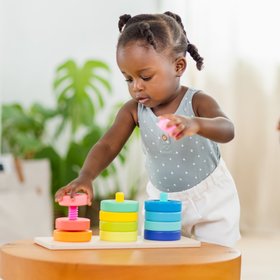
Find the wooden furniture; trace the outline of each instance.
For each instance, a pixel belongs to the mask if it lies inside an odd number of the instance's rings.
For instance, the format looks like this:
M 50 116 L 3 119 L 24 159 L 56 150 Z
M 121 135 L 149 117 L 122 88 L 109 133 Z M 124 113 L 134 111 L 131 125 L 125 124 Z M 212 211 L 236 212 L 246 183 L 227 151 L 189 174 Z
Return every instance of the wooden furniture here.
M 30 240 L 26 240 L 5 244 L 0 249 L 0 276 L 5 280 L 59 280 L 63 279 L 72 280 L 112 279 L 117 280 L 150 280 L 159 279 L 164 280 L 171 279 L 178 280 L 182 279 L 233 280 L 240 279 L 241 261 L 241 255 L 239 251 L 231 248 L 206 243 L 202 243 L 201 247 L 197 248 L 168 248 L 144 249 L 74 250 L 55 251 L 47 249 L 36 244 Z

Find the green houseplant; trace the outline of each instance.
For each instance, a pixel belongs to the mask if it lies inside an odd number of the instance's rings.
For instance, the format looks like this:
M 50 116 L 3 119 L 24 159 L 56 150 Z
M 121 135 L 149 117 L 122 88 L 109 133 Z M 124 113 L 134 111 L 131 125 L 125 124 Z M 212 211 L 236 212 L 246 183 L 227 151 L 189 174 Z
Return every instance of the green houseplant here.
M 95 60 L 86 61 L 80 68 L 73 60 L 68 60 L 57 67 L 53 85 L 56 97 L 58 124 L 57 128 L 54 134 L 54 140 L 58 138 L 66 130 L 70 131 L 66 151 L 63 157 L 51 145 L 44 147 L 36 156 L 41 158 L 48 157 L 51 163 L 52 169 L 52 189 L 53 195 L 60 187 L 65 185 L 76 177 L 91 146 L 95 144 L 102 135 L 105 130 L 94 120 L 100 109 L 104 108 L 104 100 L 106 96 L 112 94 L 112 89 L 108 77 L 110 70 L 107 64 L 101 61 Z M 106 177 L 114 173 L 115 169 L 113 163 L 108 169 L 103 172 L 101 176 Z M 85 214 L 88 216 L 95 210 L 84 207 Z M 54 204 L 55 210 L 59 213 L 65 209 L 58 206 L 58 204 Z M 84 131 L 82 136 L 77 137 L 81 130 Z M 100 200 L 97 195 L 96 199 Z M 98 203 L 93 203 L 94 206 Z
M 55 110 L 45 109 L 42 105 L 35 103 L 28 109 L 23 108 L 20 104 L 15 103 L 13 104 L 4 104 L 2 108 L 2 133 L 3 137 L 1 151 L 3 153 L 9 153 L 13 154 L 18 177 L 21 182 L 25 179 L 21 169 L 20 159 L 31 159 L 35 157 L 36 153 L 44 147 L 43 139 L 45 126 L 47 121 L 56 115 Z
M 67 60 L 57 67 L 53 84 L 56 104 L 54 108 L 46 108 L 39 104 L 32 105 L 29 109 L 25 109 L 18 104 L 7 104 L 3 106 L 3 139 L 5 139 L 3 146 L 3 151 L 13 153 L 16 157 L 31 158 L 45 158 L 49 159 L 51 165 L 52 183 L 51 190 L 53 195 L 60 188 L 76 177 L 90 148 L 96 143 L 103 134 L 107 128 L 99 124 L 96 120 L 97 116 L 101 112 L 105 105 L 105 99 L 112 94 L 112 88 L 109 80 L 110 70 L 109 66 L 104 62 L 97 60 L 91 60 L 87 61 L 80 67 L 72 60 Z M 118 166 L 125 164 L 127 150 L 128 152 L 127 144 L 114 162 L 103 171 L 100 177 L 104 181 L 117 175 Z M 98 192 L 98 179 L 95 183 L 95 198 L 98 202 L 103 199 L 112 197 L 116 191 L 122 190 L 122 186 L 115 180 L 114 187 L 108 190 L 105 195 Z M 127 194 L 127 198 L 132 199 L 136 198 L 138 190 L 137 183 L 133 183 Z M 60 137 L 64 137 L 67 135 L 64 146 L 65 151 L 63 154 L 55 144 Z M 55 120 L 56 126 L 51 136 L 48 130 L 48 124 Z M 61 213 L 65 208 L 59 207 L 57 203 L 54 203 L 55 212 Z M 112 110 L 113 115 L 122 104 L 116 104 Z M 86 206 L 84 210 L 88 216 L 93 211 Z M 112 116 L 108 116 L 108 122 L 112 121 Z M 13 131 L 9 130 L 13 126 Z
M 104 62 L 97 60 L 92 60 L 86 61 L 82 67 L 80 67 L 72 60 L 68 60 L 62 64 L 57 68 L 54 83 L 54 88 L 56 95 L 57 107 L 62 118 L 62 121 L 56 136 L 61 133 L 67 122 L 71 123 L 71 140 L 75 137 L 78 130 L 81 126 L 91 127 L 96 114 L 98 110 L 104 108 L 104 99 L 107 94 L 111 94 L 112 92 L 111 84 L 106 76 L 110 70 L 109 66 Z

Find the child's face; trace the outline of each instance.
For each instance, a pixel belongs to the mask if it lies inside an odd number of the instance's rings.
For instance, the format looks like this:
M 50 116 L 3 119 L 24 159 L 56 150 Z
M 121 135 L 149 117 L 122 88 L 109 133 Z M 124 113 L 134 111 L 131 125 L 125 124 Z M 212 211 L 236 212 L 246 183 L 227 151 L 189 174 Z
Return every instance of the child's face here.
M 123 47 L 119 47 L 117 50 L 117 63 L 127 82 L 130 94 L 132 98 L 148 107 L 152 108 L 168 102 L 176 96 L 179 89 L 179 78 L 176 72 L 176 61 L 165 53 L 157 53 L 152 46 L 147 46 L 138 42 L 130 42 Z

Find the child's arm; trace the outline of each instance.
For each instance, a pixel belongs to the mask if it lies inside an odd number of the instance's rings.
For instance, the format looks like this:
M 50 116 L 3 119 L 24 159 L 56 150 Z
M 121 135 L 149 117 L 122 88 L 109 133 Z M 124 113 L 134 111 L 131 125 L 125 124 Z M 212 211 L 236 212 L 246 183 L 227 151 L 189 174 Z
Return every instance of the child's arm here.
M 185 136 L 189 136 L 194 134 L 198 134 L 202 136 L 217 142 L 224 143 L 231 141 L 234 137 L 234 128 L 233 124 L 222 111 L 216 101 L 211 97 L 201 92 L 198 93 L 193 96 L 193 109 L 196 116 L 192 118 L 179 115 L 167 114 L 169 115 L 160 116 L 170 119 L 170 121 L 167 125 L 167 127 L 176 126 L 176 127 L 172 132 L 171 136 L 178 140 Z
M 137 103 L 132 100 L 128 102 L 120 109 L 112 126 L 106 133 L 92 148 L 89 152 L 82 167 L 78 177 L 68 184 L 57 191 L 55 195 L 55 200 L 58 201 L 62 199 L 63 195 L 69 193 L 72 197 L 76 192 L 82 191 L 88 194 L 88 202 L 89 206 L 93 197 L 92 185 L 92 181 L 111 163 L 121 150 L 133 131 L 137 123 Z

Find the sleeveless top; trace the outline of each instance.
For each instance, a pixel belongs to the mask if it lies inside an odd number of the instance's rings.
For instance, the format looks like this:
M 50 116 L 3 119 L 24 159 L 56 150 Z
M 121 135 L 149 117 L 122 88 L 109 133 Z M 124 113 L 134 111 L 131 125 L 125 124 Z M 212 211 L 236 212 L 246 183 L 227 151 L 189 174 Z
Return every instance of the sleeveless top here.
M 183 191 L 191 188 L 198 184 L 212 173 L 219 163 L 220 157 L 220 151 L 217 143 L 204 137 L 198 135 L 186 136 L 179 140 L 175 140 L 157 126 L 158 118 L 149 107 L 146 107 L 142 104 L 138 103 L 138 118 L 143 148 L 145 156 L 145 164 L 149 179 L 154 186 L 161 191 L 166 192 L 174 192 Z M 192 103 L 192 99 L 197 90 L 189 88 L 185 94 L 175 114 L 180 115 L 184 115 L 188 117 L 194 117 Z

